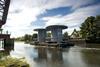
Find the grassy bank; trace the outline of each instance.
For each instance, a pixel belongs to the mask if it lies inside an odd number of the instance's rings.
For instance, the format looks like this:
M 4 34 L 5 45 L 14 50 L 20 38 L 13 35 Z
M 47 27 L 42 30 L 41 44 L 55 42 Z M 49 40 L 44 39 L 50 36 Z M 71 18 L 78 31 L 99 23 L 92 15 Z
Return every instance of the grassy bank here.
M 25 61 L 22 61 L 25 59 L 20 59 L 8 57 L 4 57 L 0 59 L 0 67 L 29 67 L 29 63 L 28 65 Z

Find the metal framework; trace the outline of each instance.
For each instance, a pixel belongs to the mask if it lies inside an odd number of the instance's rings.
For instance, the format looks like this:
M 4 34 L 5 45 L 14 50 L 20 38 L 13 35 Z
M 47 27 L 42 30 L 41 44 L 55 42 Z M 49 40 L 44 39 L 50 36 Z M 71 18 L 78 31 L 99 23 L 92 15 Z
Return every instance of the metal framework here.
M 3 25 L 6 23 L 8 12 L 9 7 L 10 3 L 10 0 L 0 0 L 0 29 L 2 26 Z

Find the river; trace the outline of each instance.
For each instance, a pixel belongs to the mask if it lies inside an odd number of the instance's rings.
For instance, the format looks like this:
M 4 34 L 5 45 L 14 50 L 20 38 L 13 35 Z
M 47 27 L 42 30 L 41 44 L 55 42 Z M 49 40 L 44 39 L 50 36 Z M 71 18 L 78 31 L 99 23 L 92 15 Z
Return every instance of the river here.
M 100 48 L 88 48 L 76 46 L 68 48 L 62 49 L 54 48 L 40 47 L 32 46 L 34 45 L 25 44 L 22 42 L 15 42 L 14 48 L 15 49 L 10 52 L 10 56 L 18 58 L 26 58 L 24 59 L 28 62 L 26 63 L 29 63 L 30 67 L 100 67 Z

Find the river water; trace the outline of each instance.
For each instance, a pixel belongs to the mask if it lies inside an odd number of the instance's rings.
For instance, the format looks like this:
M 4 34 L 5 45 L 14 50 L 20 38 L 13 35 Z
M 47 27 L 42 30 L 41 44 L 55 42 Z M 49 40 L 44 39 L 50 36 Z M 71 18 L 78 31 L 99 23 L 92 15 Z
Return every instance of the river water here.
M 26 63 L 29 63 L 30 67 L 100 67 L 100 48 L 88 48 L 76 46 L 68 48 L 62 49 L 54 48 L 40 47 L 32 46 L 34 45 L 25 44 L 22 42 L 15 42 L 14 51 L 13 49 L 10 53 L 10 56 L 18 58 L 26 58 L 24 59 L 28 62 Z

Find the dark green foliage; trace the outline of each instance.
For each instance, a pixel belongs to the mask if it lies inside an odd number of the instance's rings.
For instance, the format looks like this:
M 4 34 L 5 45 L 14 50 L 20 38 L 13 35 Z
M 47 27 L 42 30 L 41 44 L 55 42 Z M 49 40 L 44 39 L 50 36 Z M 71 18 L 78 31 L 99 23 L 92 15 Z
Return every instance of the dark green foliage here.
M 51 37 L 51 33 L 49 31 L 47 34 L 47 37 Z
M 19 37 L 15 38 L 15 41 L 24 41 L 24 35 L 23 37 Z
M 96 16 L 96 27 L 97 33 L 97 37 L 100 37 L 100 16 Z
M 5 53 L 2 51 L 0 51 L 0 61 L 1 59 L 1 58 L 8 55 L 5 51 Z
M 32 41 L 37 41 L 37 37 L 38 35 L 37 34 L 34 34 L 30 37 L 32 37 L 31 40 Z
M 92 39 L 100 38 L 100 16 L 96 16 L 96 17 L 91 16 L 87 18 L 84 22 L 83 24 L 82 22 L 80 29 L 81 29 L 80 32 L 83 38 L 87 38 Z
M 37 34 L 33 34 L 32 37 L 33 38 L 37 38 Z
M 65 39 L 68 38 L 68 32 L 65 32 L 63 35 L 64 40 Z
M 32 40 L 32 36 L 27 34 L 25 34 L 24 37 L 24 41 L 31 41 Z
M 15 38 L 16 41 L 23 41 L 28 42 L 32 41 L 37 38 L 37 34 L 36 33 L 32 35 L 26 34 L 22 37 Z

